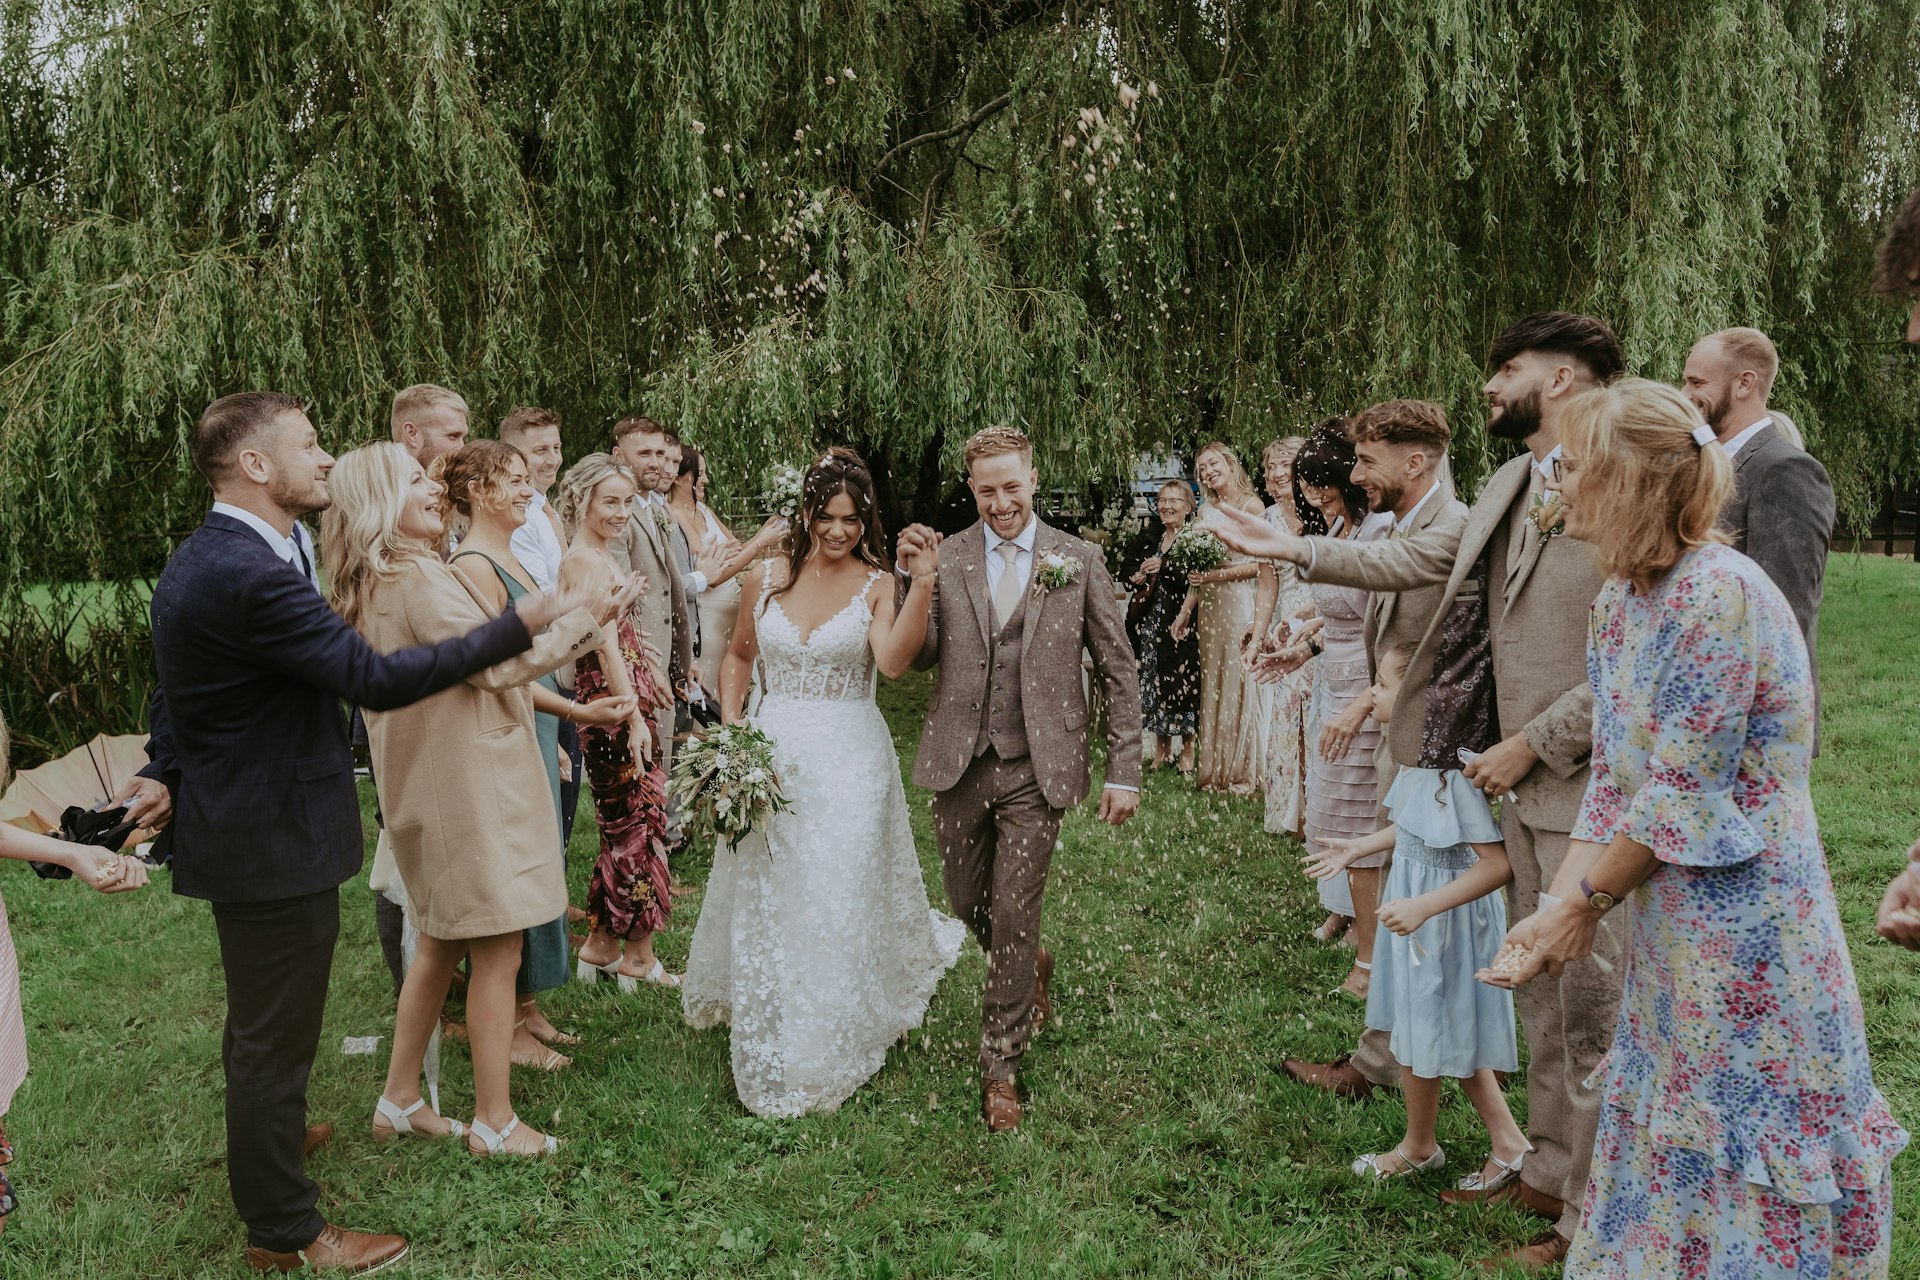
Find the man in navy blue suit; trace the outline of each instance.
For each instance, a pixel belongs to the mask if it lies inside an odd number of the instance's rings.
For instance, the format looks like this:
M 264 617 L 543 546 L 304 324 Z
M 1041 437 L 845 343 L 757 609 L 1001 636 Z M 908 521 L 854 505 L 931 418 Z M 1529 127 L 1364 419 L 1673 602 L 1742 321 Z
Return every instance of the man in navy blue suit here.
M 343 1231 L 317 1212 L 318 1188 L 303 1172 L 304 1155 L 325 1136 L 306 1127 L 305 1090 L 318 1042 L 339 918 L 338 890 L 363 864 L 362 829 L 341 700 L 381 711 L 409 704 L 530 647 L 531 636 L 583 600 L 536 595 L 464 637 L 385 655 L 376 652 L 321 599 L 302 517 L 328 507 L 327 477 L 333 463 L 296 398 L 272 392 L 246 392 L 217 400 L 202 413 L 192 433 L 193 464 L 211 483 L 216 501 L 204 524 L 176 549 L 154 591 L 151 624 L 160 683 L 151 708 L 150 764 L 125 797 L 144 823 L 169 822 L 175 892 L 210 901 L 225 971 L 228 1011 L 223 1045 L 228 1165 L 232 1198 L 248 1232 L 247 1262 L 258 1271 L 324 1270 L 362 1274 L 396 1263 L 408 1250 L 403 1238 Z

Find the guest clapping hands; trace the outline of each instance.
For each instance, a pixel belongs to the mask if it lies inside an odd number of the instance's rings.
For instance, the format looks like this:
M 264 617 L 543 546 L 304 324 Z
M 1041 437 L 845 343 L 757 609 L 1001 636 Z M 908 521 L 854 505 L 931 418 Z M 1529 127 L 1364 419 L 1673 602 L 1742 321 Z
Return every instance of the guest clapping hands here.
M 554 863 L 557 824 L 527 685 L 595 644 L 619 597 L 608 593 L 590 613 L 584 593 L 563 591 L 556 596 L 523 595 L 514 605 L 535 641 L 526 653 L 486 669 L 410 707 L 366 713 L 370 740 L 394 857 L 422 941 L 402 988 L 387 1083 L 373 1125 L 375 1135 L 465 1136 L 472 1153 L 536 1155 L 556 1149 L 556 1141 L 521 1125 L 510 1103 L 508 1080 L 523 932 L 564 914 L 565 884 Z M 443 536 L 442 488 L 400 447 L 382 442 L 354 451 L 337 462 L 322 533 L 331 575 L 329 602 L 376 647 L 388 651 L 463 633 L 490 617 L 491 607 L 433 552 Z M 427 1111 L 418 1087 L 422 1058 L 460 957 L 472 960 L 467 1004 L 477 1106 L 471 1130 Z

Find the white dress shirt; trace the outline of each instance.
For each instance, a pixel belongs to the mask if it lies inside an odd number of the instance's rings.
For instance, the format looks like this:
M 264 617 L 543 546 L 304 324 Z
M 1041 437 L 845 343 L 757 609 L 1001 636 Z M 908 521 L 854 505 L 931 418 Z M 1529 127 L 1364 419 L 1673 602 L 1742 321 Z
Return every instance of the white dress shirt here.
M 1731 460 L 1747 442 L 1761 430 L 1772 423 L 1771 415 L 1767 415 L 1739 432 L 1722 445 Z
M 295 521 L 291 537 L 283 535 L 270 524 L 256 515 L 239 507 L 222 502 L 215 502 L 211 510 L 241 522 L 258 534 L 271 550 L 284 561 L 301 570 L 318 593 L 320 587 L 317 571 L 317 558 L 310 536 L 299 522 Z
M 547 512 L 549 505 L 545 495 L 536 492 L 529 504 L 525 522 L 512 535 L 509 548 L 542 592 L 550 594 L 556 590 L 560 566 L 565 554 L 565 548 Z
M 689 539 L 689 571 L 682 575 L 683 591 L 690 598 L 703 594 L 708 590 L 708 582 L 705 573 L 691 567 L 691 562 L 697 552 Z M 670 522 L 674 520 L 665 495 L 655 492 L 646 495 L 648 504 L 658 513 L 648 513 L 657 519 L 663 517 Z M 661 536 L 663 544 L 670 555 L 673 530 L 662 529 Z
M 1426 492 L 1405 515 L 1396 518 L 1393 527 L 1395 532 L 1408 527 L 1418 514 L 1434 497 L 1440 487 L 1440 479 L 1436 476 Z

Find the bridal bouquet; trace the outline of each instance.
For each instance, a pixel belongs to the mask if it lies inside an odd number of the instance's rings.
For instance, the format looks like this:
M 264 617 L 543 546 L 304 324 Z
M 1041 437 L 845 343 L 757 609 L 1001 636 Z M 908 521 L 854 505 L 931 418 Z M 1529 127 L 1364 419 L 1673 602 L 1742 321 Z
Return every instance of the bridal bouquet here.
M 774 764 L 772 740 L 748 722 L 718 725 L 696 738 L 690 738 L 675 756 L 670 787 L 692 827 L 736 846 L 758 824 L 790 807 Z
M 769 469 L 762 491 L 762 502 L 770 514 L 786 517 L 790 520 L 797 520 L 800 514 L 805 474 L 800 468 L 787 464 L 779 464 Z
M 1163 556 L 1166 561 L 1189 574 L 1217 569 L 1225 562 L 1227 555 L 1224 545 L 1210 532 L 1190 521 L 1182 526 Z

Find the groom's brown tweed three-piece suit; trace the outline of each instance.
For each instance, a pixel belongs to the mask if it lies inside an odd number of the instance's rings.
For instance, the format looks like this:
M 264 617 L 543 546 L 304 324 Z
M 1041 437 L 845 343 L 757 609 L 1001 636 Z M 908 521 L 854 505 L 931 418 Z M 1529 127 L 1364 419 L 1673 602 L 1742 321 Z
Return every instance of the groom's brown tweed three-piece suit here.
M 1141 722 L 1137 665 L 1100 549 L 1038 522 L 1026 585 L 1003 625 L 996 626 L 988 582 L 985 526 L 978 523 L 944 542 L 929 625 L 916 668 L 940 667 L 913 773 L 915 783 L 935 791 L 932 809 L 949 901 L 989 956 L 980 1051 L 984 1079 L 1010 1080 L 1031 1035 L 1040 920 L 1046 880 L 1063 813 L 1089 794 L 1088 701 L 1082 681 L 1082 651 L 1090 653 L 1106 699 L 1108 783 L 1139 787 Z M 1077 564 L 1079 571 L 1060 574 L 1047 571 L 1049 556 Z

